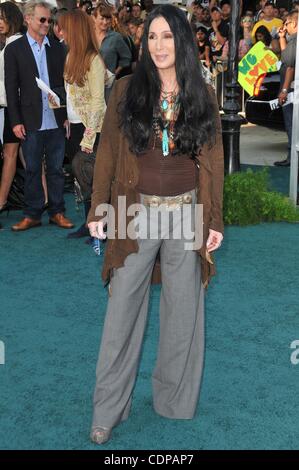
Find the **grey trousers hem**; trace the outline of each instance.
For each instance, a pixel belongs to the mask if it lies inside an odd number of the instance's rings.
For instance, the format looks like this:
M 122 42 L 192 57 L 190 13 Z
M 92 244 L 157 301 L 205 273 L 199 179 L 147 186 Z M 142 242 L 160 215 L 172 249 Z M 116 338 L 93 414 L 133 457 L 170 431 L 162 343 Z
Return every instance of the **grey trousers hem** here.
M 179 414 L 174 415 L 165 413 L 164 411 L 160 410 L 159 410 L 157 406 L 154 406 L 154 411 L 159 415 L 163 417 L 168 419 L 181 420 L 192 420 L 194 417 L 195 413 L 191 415 Z

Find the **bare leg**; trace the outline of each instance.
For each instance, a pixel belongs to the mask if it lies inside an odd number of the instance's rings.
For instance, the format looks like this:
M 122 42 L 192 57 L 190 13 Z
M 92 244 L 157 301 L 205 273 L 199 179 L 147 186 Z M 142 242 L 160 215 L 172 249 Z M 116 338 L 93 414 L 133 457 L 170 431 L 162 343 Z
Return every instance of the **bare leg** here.
M 23 153 L 22 147 L 20 145 L 19 152 L 19 158 L 22 164 L 24 169 L 26 168 L 26 164 Z
M 47 185 L 46 174 L 45 161 L 43 161 L 42 168 L 42 184 L 44 192 L 45 200 L 45 206 L 48 202 L 48 194 Z
M 19 144 L 17 143 L 8 143 L 3 145 L 3 156 L 4 160 L 2 172 L 0 191 L 0 208 L 6 203 L 7 199 L 13 179 L 15 175 L 16 169 L 16 164 L 18 152 Z

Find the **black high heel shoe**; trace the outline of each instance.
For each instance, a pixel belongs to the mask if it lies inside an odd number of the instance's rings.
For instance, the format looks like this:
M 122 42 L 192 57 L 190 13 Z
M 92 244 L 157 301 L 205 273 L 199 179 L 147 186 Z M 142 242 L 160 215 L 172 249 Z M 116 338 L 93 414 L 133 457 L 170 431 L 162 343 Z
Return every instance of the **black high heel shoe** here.
M 4 212 L 7 212 L 7 216 L 8 216 L 11 208 L 10 204 L 7 201 L 4 205 L 0 206 L 0 214 Z
M 46 212 L 48 210 L 49 206 L 49 205 L 47 202 L 43 207 L 42 213 Z

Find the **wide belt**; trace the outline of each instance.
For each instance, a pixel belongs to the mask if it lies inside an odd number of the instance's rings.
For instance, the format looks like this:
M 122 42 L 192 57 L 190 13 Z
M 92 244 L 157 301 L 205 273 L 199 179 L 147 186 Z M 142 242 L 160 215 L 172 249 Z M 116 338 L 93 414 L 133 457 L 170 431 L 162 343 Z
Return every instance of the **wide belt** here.
M 165 196 L 147 195 L 143 195 L 142 202 L 143 205 L 156 208 L 162 205 L 168 208 L 176 209 L 181 207 L 185 204 L 192 204 L 192 195 L 191 191 L 186 193 L 175 196 Z

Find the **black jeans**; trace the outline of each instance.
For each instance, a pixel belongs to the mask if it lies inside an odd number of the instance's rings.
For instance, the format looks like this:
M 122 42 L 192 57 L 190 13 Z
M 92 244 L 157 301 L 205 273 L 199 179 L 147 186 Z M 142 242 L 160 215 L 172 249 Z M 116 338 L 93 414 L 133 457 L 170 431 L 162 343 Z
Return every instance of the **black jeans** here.
M 27 131 L 26 138 L 22 143 L 23 152 L 26 165 L 24 194 L 25 200 L 24 216 L 39 220 L 42 214 L 45 202 L 44 193 L 42 185 L 42 161 L 45 154 L 46 161 L 46 176 L 48 192 L 48 200 L 49 206 L 48 210 L 50 217 L 65 210 L 63 194 L 64 188 L 64 183 L 63 164 L 65 149 L 65 130 L 61 128 L 38 131 Z
M 69 142 L 70 146 L 70 152 L 72 155 L 71 159 L 72 165 L 72 169 L 73 173 L 79 184 L 85 201 L 90 200 L 92 191 L 93 173 L 95 161 L 95 156 L 100 134 L 98 133 L 95 140 L 93 152 L 91 154 L 81 151 L 80 145 L 83 135 L 85 128 L 82 124 L 71 124 L 71 137 Z
M 70 125 L 70 137 L 66 142 L 66 152 L 70 162 L 71 164 L 77 152 L 80 151 L 80 143 L 82 140 L 85 129 L 84 125 L 81 123 L 74 124 L 72 122 Z
M 70 162 L 72 162 L 77 152 L 81 151 L 80 143 L 82 141 L 85 129 L 84 125 L 81 123 L 73 124 L 72 122 L 70 125 L 70 139 L 66 141 L 66 152 L 69 158 Z M 94 145 L 94 151 L 95 153 L 98 145 L 99 138 L 99 134 L 97 134 Z

